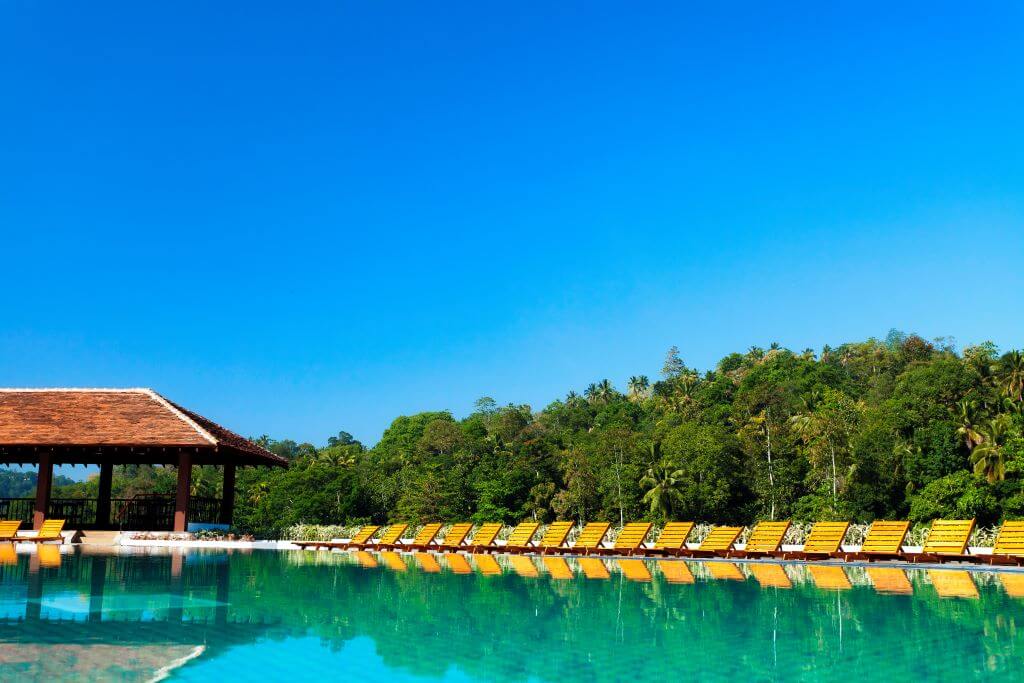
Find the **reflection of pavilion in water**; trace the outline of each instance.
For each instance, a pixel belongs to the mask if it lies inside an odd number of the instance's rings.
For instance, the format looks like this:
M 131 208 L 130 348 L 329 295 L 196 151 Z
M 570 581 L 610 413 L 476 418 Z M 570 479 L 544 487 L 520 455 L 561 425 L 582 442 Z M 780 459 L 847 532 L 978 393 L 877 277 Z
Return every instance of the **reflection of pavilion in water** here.
M 89 678 L 156 679 L 196 658 L 214 656 L 232 646 L 253 643 L 277 623 L 232 617 L 230 597 L 230 567 L 226 555 L 186 567 L 184 554 L 175 552 L 155 556 L 150 552 L 141 572 L 138 564 L 118 561 L 118 553 L 93 547 L 74 562 L 62 562 L 59 545 L 41 545 L 30 554 L 18 556 L 5 552 L 0 553 L 0 582 L 8 588 L 0 599 L 5 611 L 0 617 L 0 679 L 5 668 L 17 671 L 19 677 L 66 676 L 70 673 Z M 137 588 L 151 586 L 159 592 L 137 594 L 146 598 L 146 605 L 123 606 L 126 593 L 111 595 L 107 585 L 110 578 Z M 188 593 L 213 590 L 213 600 L 195 600 Z M 17 585 L 26 588 L 22 598 L 12 597 L 10 588 Z

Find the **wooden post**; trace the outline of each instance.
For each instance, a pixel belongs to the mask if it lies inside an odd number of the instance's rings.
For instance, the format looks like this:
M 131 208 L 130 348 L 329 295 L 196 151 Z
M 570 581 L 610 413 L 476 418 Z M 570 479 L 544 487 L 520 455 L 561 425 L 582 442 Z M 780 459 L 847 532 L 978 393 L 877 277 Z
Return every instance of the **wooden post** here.
M 219 523 L 230 525 L 233 520 L 233 509 L 235 497 L 235 486 L 236 464 L 225 464 L 223 470 L 222 497 L 219 518 Z
M 184 532 L 187 528 L 187 521 L 190 496 L 192 465 L 192 453 L 182 452 L 179 457 L 177 479 L 176 503 L 175 507 L 173 532 Z
M 98 487 L 96 522 L 96 529 L 106 529 L 110 527 L 112 477 L 113 473 L 113 463 L 108 462 L 101 465 Z
M 48 452 L 40 453 L 37 480 L 37 488 L 35 505 L 33 517 L 33 529 L 39 530 L 46 518 L 50 501 L 53 472 L 53 462 L 52 453 Z

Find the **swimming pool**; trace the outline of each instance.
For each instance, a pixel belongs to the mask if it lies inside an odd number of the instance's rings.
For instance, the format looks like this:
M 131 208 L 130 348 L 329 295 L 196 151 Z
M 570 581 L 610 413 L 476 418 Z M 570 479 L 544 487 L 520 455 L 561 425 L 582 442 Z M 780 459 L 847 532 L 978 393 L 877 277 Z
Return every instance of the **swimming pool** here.
M 605 681 L 695 678 L 706 680 L 848 680 L 852 677 L 917 680 L 998 680 L 1019 678 L 1024 666 L 1024 574 L 873 567 L 832 567 L 759 563 L 588 560 L 317 552 L 172 552 L 162 549 L 108 555 L 85 549 L 53 559 L 19 554 L 17 564 L 0 566 L 0 675 L 1 679 L 138 680 L 283 680 L 311 676 L 368 681 Z

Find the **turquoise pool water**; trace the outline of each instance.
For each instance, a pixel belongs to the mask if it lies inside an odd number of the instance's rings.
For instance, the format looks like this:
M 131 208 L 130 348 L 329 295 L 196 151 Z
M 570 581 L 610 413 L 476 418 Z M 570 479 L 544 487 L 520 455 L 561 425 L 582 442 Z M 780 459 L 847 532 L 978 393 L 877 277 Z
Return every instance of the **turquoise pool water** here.
M 666 679 L 847 681 L 857 677 L 886 680 L 1019 680 L 1024 672 L 1024 596 L 1024 574 L 762 564 L 588 561 L 582 563 L 536 558 L 472 560 L 464 556 L 283 552 L 87 554 L 81 550 L 55 558 L 22 554 L 0 567 L 0 680 L 294 680 L 297 676 L 366 681 L 606 681 Z

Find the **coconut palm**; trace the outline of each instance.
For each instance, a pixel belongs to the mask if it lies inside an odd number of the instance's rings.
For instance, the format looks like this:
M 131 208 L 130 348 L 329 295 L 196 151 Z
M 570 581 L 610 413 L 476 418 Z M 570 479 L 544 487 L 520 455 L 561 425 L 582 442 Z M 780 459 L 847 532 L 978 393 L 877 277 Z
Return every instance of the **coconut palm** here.
M 965 399 L 956 404 L 956 413 L 958 426 L 956 432 L 963 440 L 968 449 L 971 450 L 981 443 L 982 437 L 978 430 L 978 423 L 980 415 L 977 401 Z
M 1008 415 L 1000 415 L 989 420 L 981 430 L 982 442 L 972 450 L 971 459 L 975 474 L 986 477 L 990 484 L 1005 479 L 1004 443 L 1012 424 Z
M 650 386 L 647 376 L 642 375 L 640 376 L 633 376 L 629 378 L 627 385 L 630 399 L 636 401 L 647 397 Z
M 1018 401 L 1024 400 L 1024 354 L 1016 350 L 1008 353 L 1002 360 L 1000 366 L 1000 371 L 997 378 L 1001 389 L 1006 396 Z
M 592 403 L 596 401 L 599 393 L 598 386 L 596 383 L 590 383 L 584 391 L 584 395 L 587 400 Z
M 603 379 L 597 384 L 598 397 L 601 401 L 607 403 L 613 398 L 616 392 L 611 382 L 607 379 Z
M 659 514 L 665 519 L 672 519 L 674 506 L 682 500 L 683 496 L 682 492 L 684 471 L 673 464 L 665 461 L 659 461 L 651 464 L 640 481 L 640 487 L 647 490 L 642 499 L 649 507 L 652 514 Z

